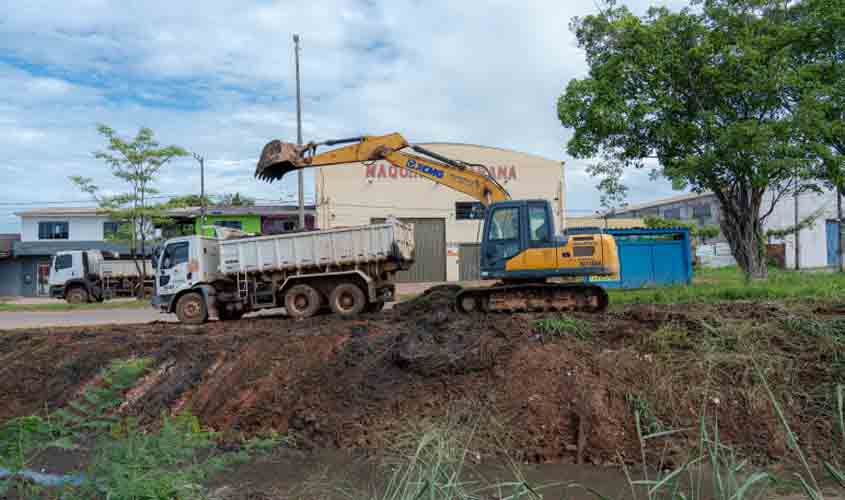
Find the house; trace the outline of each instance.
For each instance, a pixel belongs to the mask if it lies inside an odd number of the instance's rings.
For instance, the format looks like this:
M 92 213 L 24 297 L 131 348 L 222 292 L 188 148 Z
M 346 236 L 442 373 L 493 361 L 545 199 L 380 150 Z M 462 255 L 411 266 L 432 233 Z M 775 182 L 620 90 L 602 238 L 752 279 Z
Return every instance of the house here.
M 15 214 L 20 217 L 22 229 L 20 235 L 0 235 L 0 296 L 49 296 L 48 281 L 52 256 L 58 251 L 95 249 L 113 254 L 129 255 L 129 246 L 124 242 L 111 239 L 117 234 L 120 224 L 97 208 L 48 208 L 28 210 Z M 259 234 L 274 234 L 296 230 L 298 226 L 298 210 L 296 206 L 282 205 L 260 205 L 248 207 L 208 207 L 205 226 L 219 225 Z M 197 207 L 171 209 L 167 214 L 174 222 L 162 227 L 161 236 L 166 237 L 202 233 L 201 209 Z M 315 211 L 312 205 L 306 208 L 306 228 L 314 229 Z M 155 245 L 151 244 L 144 250 L 148 256 L 152 251 Z M 212 235 L 214 230 L 206 227 L 205 234 Z
M 781 237 L 769 237 L 767 243 L 783 246 L 786 267 L 794 269 L 810 269 L 836 266 L 838 257 L 838 232 L 839 224 L 836 214 L 836 193 L 830 190 L 820 192 L 806 192 L 797 196 L 787 195 L 779 198 L 764 223 L 764 231 L 791 229 L 803 222 L 810 222 L 796 233 Z M 718 224 L 721 212 L 718 200 L 713 193 L 690 193 L 645 203 L 629 205 L 604 214 L 609 218 L 624 218 L 653 216 L 694 222 L 699 225 Z M 762 204 L 765 211 L 772 206 L 772 193 L 767 193 Z M 725 241 L 721 235 L 714 242 Z

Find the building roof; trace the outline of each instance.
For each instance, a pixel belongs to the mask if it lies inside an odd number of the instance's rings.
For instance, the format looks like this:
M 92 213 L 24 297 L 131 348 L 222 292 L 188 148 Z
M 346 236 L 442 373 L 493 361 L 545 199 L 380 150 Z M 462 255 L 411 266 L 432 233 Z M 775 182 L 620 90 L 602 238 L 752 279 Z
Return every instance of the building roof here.
M 644 222 L 642 218 L 611 218 L 589 217 L 566 217 L 566 225 L 567 229 L 582 228 L 587 227 L 591 228 L 596 227 L 612 229 L 616 229 L 637 228 L 644 227 Z
M 628 205 L 611 210 L 617 214 L 646 209 L 674 203 L 688 201 L 713 196 L 713 192 L 707 192 L 703 193 L 687 193 L 680 195 L 660 199 L 642 203 Z M 606 210 L 603 214 L 610 212 Z
M 294 205 L 257 205 L 253 206 L 213 206 L 207 208 L 207 215 L 261 215 L 265 216 L 294 214 L 298 213 L 298 207 Z M 106 216 L 102 209 L 95 207 L 58 207 L 56 208 L 37 208 L 15 213 L 15 215 L 22 217 L 51 216 L 61 217 L 96 216 Z M 181 207 L 167 210 L 168 215 L 174 217 L 190 217 L 199 216 L 201 212 L 201 207 Z M 305 210 L 309 213 L 313 213 L 315 209 L 314 205 L 306 205 Z

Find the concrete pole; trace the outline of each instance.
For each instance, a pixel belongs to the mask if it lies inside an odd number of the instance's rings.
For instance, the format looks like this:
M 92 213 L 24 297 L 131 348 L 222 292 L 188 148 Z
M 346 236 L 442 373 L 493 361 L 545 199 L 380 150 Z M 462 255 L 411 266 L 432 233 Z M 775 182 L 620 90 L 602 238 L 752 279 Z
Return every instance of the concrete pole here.
M 196 153 L 193 153 L 193 157 L 199 163 L 201 171 L 201 206 L 201 217 L 200 234 L 204 233 L 204 227 L 206 223 L 206 203 L 204 187 L 204 157 Z
M 299 34 L 294 34 L 293 39 L 295 51 L 296 90 L 297 114 L 297 144 L 301 146 L 302 140 L 301 103 L 300 76 L 299 51 Z M 298 200 L 299 230 L 305 229 L 304 191 L 304 177 L 302 169 L 298 170 Z

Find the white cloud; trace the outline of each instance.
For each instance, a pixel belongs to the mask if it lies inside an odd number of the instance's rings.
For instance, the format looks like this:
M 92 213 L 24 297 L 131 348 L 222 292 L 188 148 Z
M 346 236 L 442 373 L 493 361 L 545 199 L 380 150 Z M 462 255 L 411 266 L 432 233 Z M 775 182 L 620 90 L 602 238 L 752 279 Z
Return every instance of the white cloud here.
M 568 161 L 568 208 L 598 209 L 598 196 L 583 169 L 587 162 L 566 157 L 564 147 L 568 134 L 556 118 L 555 101 L 571 78 L 583 76 L 587 67 L 568 27 L 572 17 L 595 11 L 591 2 L 474 2 L 398 0 L 324 0 L 168 2 L 161 0 L 115 3 L 95 0 L 68 2 L 48 0 L 0 5 L 0 34 L 4 41 L 4 55 L 0 55 L 0 194 L 8 200 L 83 200 L 65 179 L 74 173 L 96 177 L 114 190 L 106 168 L 90 155 L 103 145 L 94 125 L 102 121 L 129 135 L 142 126 L 152 127 L 162 142 L 182 145 L 206 156 L 208 192 L 240 191 L 266 200 L 295 194 L 295 175 L 280 186 L 257 183 L 252 177 L 255 159 L 269 138 L 296 138 L 291 34 L 301 32 L 305 140 L 369 133 L 400 131 L 412 140 L 470 142 L 511 148 Z M 167 167 L 159 187 L 165 195 L 197 190 L 200 175 L 193 159 L 180 159 Z M 666 182 L 654 183 L 640 172 L 629 174 L 632 201 L 672 194 Z M 12 229 L 0 222 L 0 231 Z M 636 0 L 641 10 L 646 0 Z

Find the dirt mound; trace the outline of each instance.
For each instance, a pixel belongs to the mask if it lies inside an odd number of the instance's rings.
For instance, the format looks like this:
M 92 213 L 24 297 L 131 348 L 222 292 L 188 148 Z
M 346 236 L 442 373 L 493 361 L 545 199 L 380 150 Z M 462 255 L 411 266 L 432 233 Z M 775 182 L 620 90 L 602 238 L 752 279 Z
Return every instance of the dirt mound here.
M 770 350 L 763 363 L 777 389 L 799 383 L 819 390 L 797 392 L 788 409 L 803 443 L 825 442 L 832 431 L 827 424 L 830 395 L 822 393 L 843 376 L 830 363 L 830 345 L 821 337 L 798 342 L 795 333 L 784 329 L 781 310 L 747 306 L 631 306 L 609 314 L 575 316 L 580 334 L 549 336 L 538 330 L 537 319 L 556 315 L 464 315 L 453 312 L 455 287 L 440 287 L 386 312 L 345 321 L 330 315 L 295 322 L 283 317 L 212 323 L 198 327 L 164 324 L 30 330 L 0 333 L 0 420 L 62 406 L 112 360 L 136 357 L 152 358 L 152 370 L 132 389 L 120 411 L 153 426 L 162 411 L 191 411 L 206 425 L 234 437 L 270 430 L 288 432 L 304 447 L 379 449 L 393 447 L 423 422 L 446 418 L 474 422 L 480 450 L 488 453 L 505 447 L 523 459 L 537 461 L 614 460 L 618 451 L 633 458 L 638 453 L 633 411 L 639 411 L 650 431 L 694 425 L 704 400 L 709 414 L 719 414 L 721 434 L 745 449 L 774 457 L 785 455 L 776 419 L 748 363 L 764 341 Z M 757 310 L 768 319 L 748 319 L 746 333 L 733 333 L 735 324 Z M 724 325 L 728 325 L 724 339 L 713 333 Z M 715 357 L 704 349 L 721 349 Z

